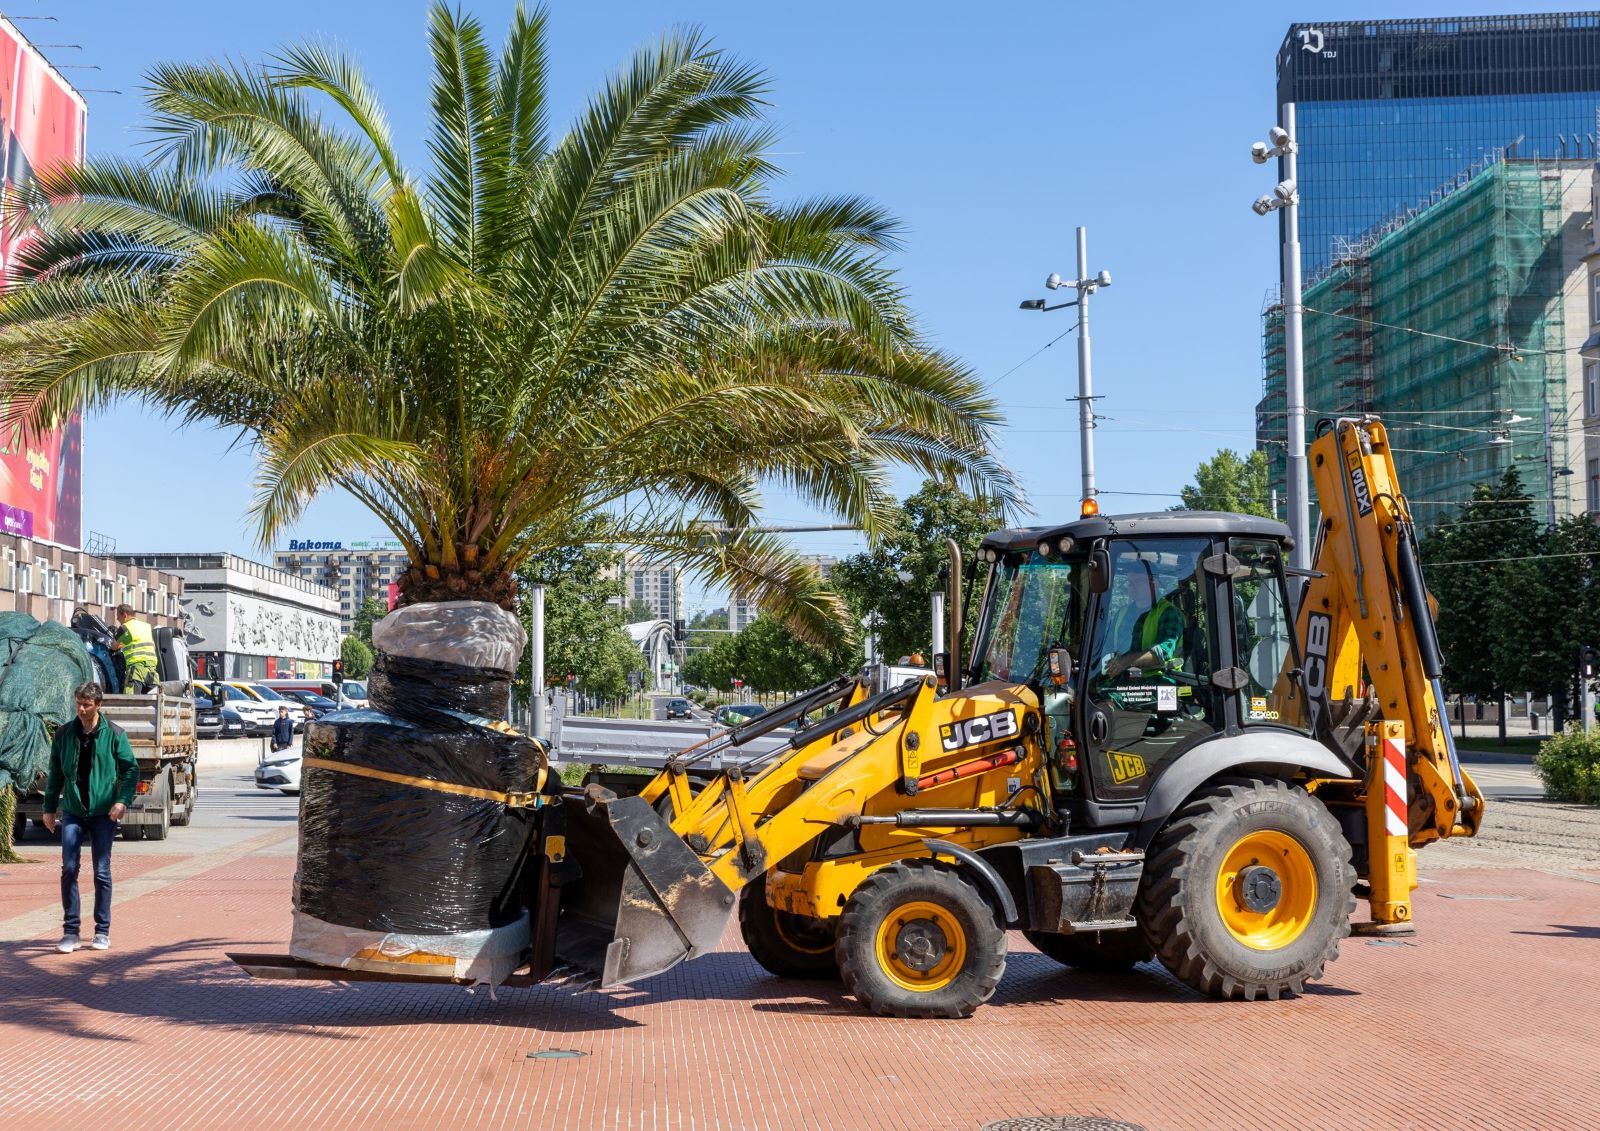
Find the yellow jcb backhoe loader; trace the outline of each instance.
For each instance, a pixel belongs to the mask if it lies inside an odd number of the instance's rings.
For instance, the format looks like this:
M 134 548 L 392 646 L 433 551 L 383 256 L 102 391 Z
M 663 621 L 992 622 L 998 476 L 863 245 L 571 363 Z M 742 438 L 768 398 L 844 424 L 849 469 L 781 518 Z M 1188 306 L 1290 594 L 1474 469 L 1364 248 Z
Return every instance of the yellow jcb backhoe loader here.
M 1416 849 L 1436 839 L 1475 834 L 1483 816 L 1483 797 L 1458 762 L 1441 708 L 1440 657 L 1410 514 L 1378 419 L 1327 421 L 1309 452 L 1321 513 L 1312 571 L 1286 569 L 1287 527 L 1266 518 L 1188 511 L 1082 518 L 1061 525 L 995 531 L 978 553 L 987 573 L 968 655 L 938 657 L 939 678 L 841 678 L 676 757 L 654 779 L 616 776 L 544 799 L 526 892 L 533 938 L 525 984 L 566 965 L 590 971 L 602 987 L 637 981 L 717 946 L 734 911 L 753 957 L 778 976 L 838 976 L 863 1006 L 882 1015 L 964 1017 L 990 997 L 1005 971 L 1007 930 L 1019 929 L 1045 954 L 1080 969 L 1121 969 L 1154 956 L 1186 984 L 1221 998 L 1276 998 L 1320 976 L 1350 930 L 1358 892 L 1371 909 L 1361 931 L 1411 932 Z M 277 955 L 235 955 L 248 970 L 267 977 L 396 977 L 317 968 Z M 978 561 L 965 576 L 954 561 L 948 638 L 959 648 Z M 737 749 L 789 726 L 794 731 L 776 750 L 739 762 Z M 713 753 L 729 768 L 702 774 Z
M 734 908 L 753 957 L 778 976 L 838 976 L 868 1010 L 896 1016 L 965 1017 L 992 994 L 1005 969 L 1007 929 L 1021 929 L 1042 952 L 1081 969 L 1123 968 L 1154 955 L 1188 985 L 1222 998 L 1276 998 L 1319 976 L 1351 929 L 1358 882 L 1372 912 L 1366 931 L 1410 931 L 1416 846 L 1478 830 L 1483 798 L 1459 765 L 1441 709 L 1440 660 L 1412 524 L 1380 421 L 1371 417 L 1330 422 L 1309 451 L 1321 512 L 1313 571 L 1286 570 L 1287 529 L 1275 520 L 1191 511 L 1084 518 L 1057 526 L 995 531 L 978 554 L 988 570 L 969 658 L 942 656 L 943 687 L 931 676 L 884 688 L 842 678 L 677 759 L 631 796 L 596 781 L 547 808 L 533 969 L 565 962 L 595 970 L 602 986 L 633 982 L 715 947 Z M 796 733 L 781 750 L 710 776 L 695 773 L 701 757 L 792 723 Z M 962 601 L 952 593 L 950 641 L 962 641 Z

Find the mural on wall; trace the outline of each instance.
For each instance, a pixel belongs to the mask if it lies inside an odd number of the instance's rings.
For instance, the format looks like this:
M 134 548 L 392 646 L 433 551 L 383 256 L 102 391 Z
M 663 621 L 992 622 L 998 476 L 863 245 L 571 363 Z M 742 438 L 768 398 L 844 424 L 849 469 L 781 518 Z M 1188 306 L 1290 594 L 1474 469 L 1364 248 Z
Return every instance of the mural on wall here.
M 289 656 L 326 661 L 339 655 L 340 627 L 337 617 L 310 612 L 242 594 L 187 594 L 179 600 L 190 650 L 224 651 L 240 655 Z

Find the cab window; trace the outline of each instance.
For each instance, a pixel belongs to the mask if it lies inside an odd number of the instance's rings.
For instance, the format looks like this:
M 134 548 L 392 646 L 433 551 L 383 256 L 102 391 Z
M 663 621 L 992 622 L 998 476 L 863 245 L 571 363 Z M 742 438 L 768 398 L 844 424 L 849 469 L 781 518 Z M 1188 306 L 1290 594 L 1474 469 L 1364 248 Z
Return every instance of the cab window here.
M 1232 577 L 1233 611 L 1237 664 L 1247 675 L 1246 685 L 1240 689 L 1239 718 L 1245 726 L 1287 726 L 1306 730 L 1304 697 L 1290 673 L 1299 665 L 1283 569 L 1282 546 L 1271 539 L 1235 539 L 1229 542 L 1229 552 L 1239 563 Z
M 1086 595 L 1082 557 L 1048 560 L 1035 553 L 1014 556 L 997 565 L 995 578 L 984 605 L 973 681 L 1002 680 L 1020 683 L 1038 681 L 1047 648 L 1058 643 L 1077 653 L 1077 626 L 1081 624 Z

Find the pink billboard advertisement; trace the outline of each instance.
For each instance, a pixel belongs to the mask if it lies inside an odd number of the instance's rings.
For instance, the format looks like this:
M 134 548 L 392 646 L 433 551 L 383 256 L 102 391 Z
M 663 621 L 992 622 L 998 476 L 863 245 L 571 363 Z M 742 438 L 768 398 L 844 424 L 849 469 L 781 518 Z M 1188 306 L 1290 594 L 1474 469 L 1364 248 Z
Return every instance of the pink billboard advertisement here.
M 55 71 L 10 22 L 0 17 L 0 178 L 0 195 L 7 199 L 39 171 L 63 162 L 81 163 L 85 146 L 86 107 L 80 95 Z M 65 425 L 48 435 L 30 440 L 0 428 L 0 531 L 75 547 L 82 543 L 81 418 L 76 415 Z M 0 227 L 0 278 L 8 279 L 15 245 Z

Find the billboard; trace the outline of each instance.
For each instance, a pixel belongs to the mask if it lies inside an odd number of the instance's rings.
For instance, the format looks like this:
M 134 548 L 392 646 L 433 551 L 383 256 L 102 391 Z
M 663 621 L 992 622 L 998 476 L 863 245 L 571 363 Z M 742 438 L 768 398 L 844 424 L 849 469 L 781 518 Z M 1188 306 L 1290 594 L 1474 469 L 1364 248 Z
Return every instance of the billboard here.
M 32 180 L 35 170 L 83 161 L 87 109 L 81 97 L 8 20 L 0 18 L 0 169 L 0 206 Z M 10 430 L 0 430 L 0 531 L 78 548 L 82 544 L 81 417 L 77 414 L 52 433 L 29 442 Z M 0 228 L 0 279 L 8 279 L 12 260 L 19 246 Z

